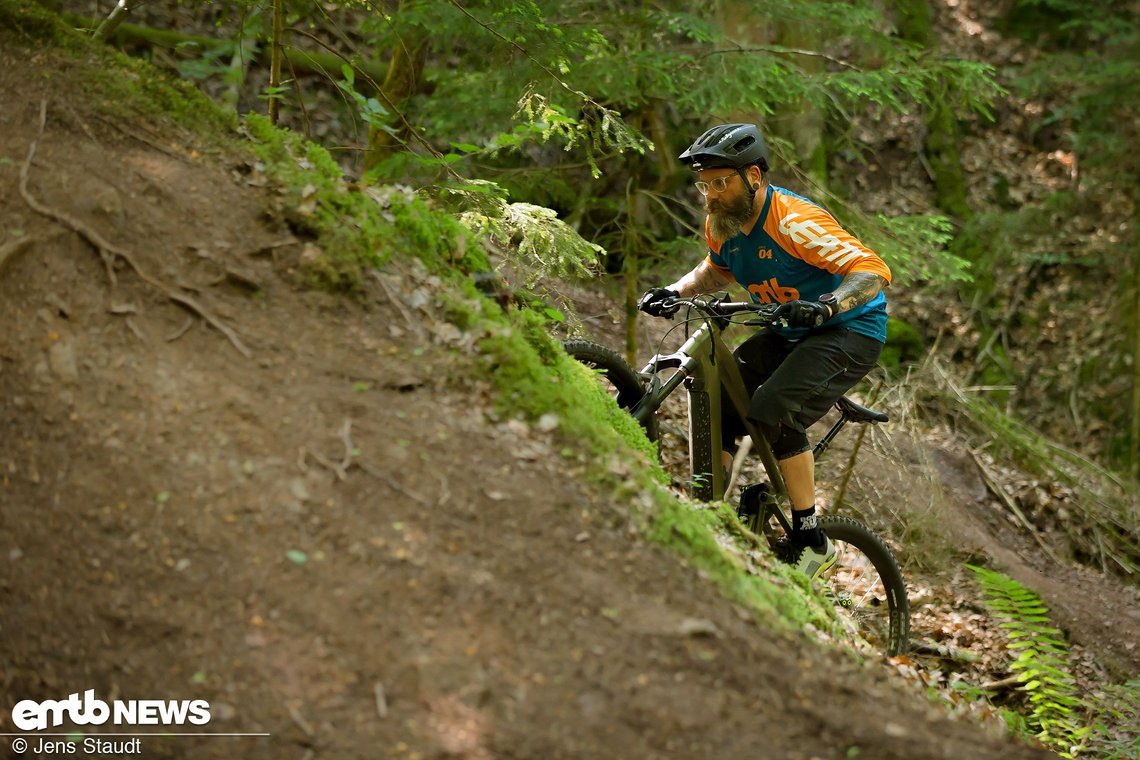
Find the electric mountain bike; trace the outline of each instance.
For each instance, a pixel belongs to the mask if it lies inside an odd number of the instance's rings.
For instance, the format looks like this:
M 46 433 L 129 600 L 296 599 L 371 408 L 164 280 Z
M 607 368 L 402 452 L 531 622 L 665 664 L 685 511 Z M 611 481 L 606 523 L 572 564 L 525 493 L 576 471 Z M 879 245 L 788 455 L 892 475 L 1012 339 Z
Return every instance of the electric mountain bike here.
M 671 299 L 665 303 L 673 312 L 685 305 L 699 326 L 675 353 L 653 356 L 640 372 L 636 372 L 619 354 L 599 344 L 583 340 L 564 340 L 564 349 L 574 358 L 604 375 L 613 389 L 617 403 L 640 422 L 652 442 L 659 434 L 657 412 L 668 397 L 684 384 L 688 392 L 690 469 L 693 477 L 692 495 L 702 501 L 724 500 L 727 476 L 722 467 L 721 404 L 731 403 L 742 420 L 769 480 L 744 487 L 737 510 L 742 523 L 757 536 L 763 536 L 778 558 L 790 561 L 786 537 L 791 532 L 787 491 L 769 442 L 746 414 L 750 400 L 734 356 L 721 335 L 731 323 L 765 328 L 773 325 L 774 306 L 701 297 L 691 299 Z M 818 522 L 837 548 L 837 563 L 820 578 L 825 590 L 864 639 L 893 657 L 908 650 L 909 608 L 905 583 L 897 561 L 883 540 L 861 523 L 848 517 L 821 515 Z M 817 461 L 847 423 L 880 423 L 889 420 L 886 414 L 864 407 L 844 396 L 835 405 L 841 416 L 812 449 Z

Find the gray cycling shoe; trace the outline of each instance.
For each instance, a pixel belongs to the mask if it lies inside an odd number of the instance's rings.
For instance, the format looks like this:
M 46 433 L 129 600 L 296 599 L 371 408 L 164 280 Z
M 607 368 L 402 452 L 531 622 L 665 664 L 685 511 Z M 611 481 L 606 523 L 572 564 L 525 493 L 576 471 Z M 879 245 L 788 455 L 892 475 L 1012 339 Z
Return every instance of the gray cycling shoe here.
M 795 568 L 814 580 L 835 564 L 837 556 L 835 547 L 830 538 L 824 536 L 824 543 L 818 546 L 804 545 L 794 547 L 799 554 L 793 558 L 791 563 Z

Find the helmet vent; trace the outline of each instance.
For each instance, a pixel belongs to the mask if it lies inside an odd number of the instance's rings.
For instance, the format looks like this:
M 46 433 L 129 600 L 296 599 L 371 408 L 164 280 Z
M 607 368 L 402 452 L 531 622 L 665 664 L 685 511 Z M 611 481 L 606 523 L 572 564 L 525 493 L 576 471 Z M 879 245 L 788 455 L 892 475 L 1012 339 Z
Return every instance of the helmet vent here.
M 749 135 L 738 141 L 732 146 L 734 152 L 739 154 L 743 152 L 757 141 L 753 136 Z

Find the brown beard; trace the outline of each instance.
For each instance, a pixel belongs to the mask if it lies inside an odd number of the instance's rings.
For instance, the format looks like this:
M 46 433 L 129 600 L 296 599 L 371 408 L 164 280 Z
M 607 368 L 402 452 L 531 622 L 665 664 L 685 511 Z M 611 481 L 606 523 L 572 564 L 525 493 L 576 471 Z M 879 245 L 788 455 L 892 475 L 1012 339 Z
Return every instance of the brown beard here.
M 709 215 L 710 233 L 716 241 L 723 242 L 737 234 L 744 225 L 748 223 L 752 215 L 752 200 L 748 194 L 741 193 L 728 202 L 717 200 L 714 206 L 706 201 L 706 210 Z

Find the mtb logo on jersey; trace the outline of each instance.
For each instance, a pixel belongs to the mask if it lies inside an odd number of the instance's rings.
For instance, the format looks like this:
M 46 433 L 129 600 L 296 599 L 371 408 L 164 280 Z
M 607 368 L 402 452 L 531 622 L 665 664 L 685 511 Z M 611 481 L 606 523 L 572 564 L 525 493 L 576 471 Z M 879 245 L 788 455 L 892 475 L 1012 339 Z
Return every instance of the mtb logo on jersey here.
M 789 301 L 798 300 L 800 296 L 799 291 L 795 288 L 781 286 L 775 277 L 767 281 L 756 284 L 748 285 L 748 291 L 752 294 L 762 303 L 769 304 L 773 302 L 783 303 Z
M 779 230 L 797 243 L 809 249 L 818 249 L 821 257 L 841 267 L 856 259 L 866 258 L 871 255 L 849 242 L 841 241 L 835 236 L 828 233 L 815 222 L 809 219 L 794 221 L 804 216 L 798 212 L 791 211 L 780 221 Z

